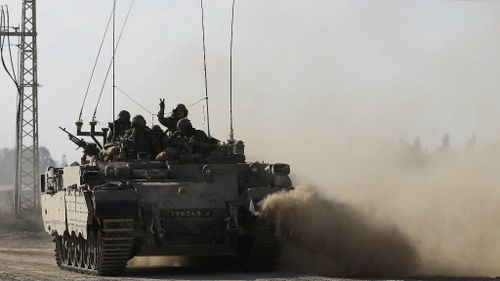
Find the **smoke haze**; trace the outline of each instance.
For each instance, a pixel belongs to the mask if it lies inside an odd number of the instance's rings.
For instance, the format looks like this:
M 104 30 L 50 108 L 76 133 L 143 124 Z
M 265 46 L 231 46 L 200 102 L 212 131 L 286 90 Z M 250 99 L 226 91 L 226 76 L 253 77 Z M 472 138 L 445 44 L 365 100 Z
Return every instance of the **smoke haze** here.
M 315 163 L 320 169 L 311 167 L 311 173 L 306 176 L 316 175 L 315 181 L 321 183 L 318 188 L 300 187 L 289 194 L 274 195 L 263 203 L 264 213 L 277 223 L 280 233 L 287 242 L 281 263 L 284 269 L 308 271 L 339 276 L 411 276 L 416 275 L 449 276 L 498 276 L 500 272 L 496 261 L 500 258 L 500 225 L 498 221 L 500 176 L 497 170 L 500 164 L 500 146 L 492 145 L 461 153 L 442 146 L 430 154 L 417 146 L 403 143 L 399 146 L 385 146 L 367 150 L 360 154 L 340 153 L 328 164 L 320 158 Z

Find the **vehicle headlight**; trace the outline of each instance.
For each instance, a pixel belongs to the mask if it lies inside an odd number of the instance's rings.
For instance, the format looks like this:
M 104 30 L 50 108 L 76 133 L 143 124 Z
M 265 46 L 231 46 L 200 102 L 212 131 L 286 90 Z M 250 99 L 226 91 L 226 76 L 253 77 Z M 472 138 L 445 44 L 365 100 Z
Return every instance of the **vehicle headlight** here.
M 260 169 L 260 167 L 258 163 L 254 163 L 250 165 L 249 168 L 250 172 L 255 175 L 257 175 L 259 173 Z
M 207 165 L 205 165 L 202 169 L 202 174 L 205 178 L 209 179 L 213 178 L 214 174 L 214 172 L 211 166 Z
M 271 165 L 271 172 L 276 175 L 281 176 L 288 176 L 290 173 L 290 165 L 281 163 L 279 163 Z

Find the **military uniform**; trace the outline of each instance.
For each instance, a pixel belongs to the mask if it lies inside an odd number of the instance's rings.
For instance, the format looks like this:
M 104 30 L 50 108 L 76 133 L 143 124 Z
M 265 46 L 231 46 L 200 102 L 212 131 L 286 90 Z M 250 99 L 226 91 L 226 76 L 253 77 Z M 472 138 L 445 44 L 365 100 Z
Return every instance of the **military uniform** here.
M 125 133 L 125 131 L 131 128 L 131 122 L 129 121 L 124 121 L 124 122 L 117 120 L 115 120 L 110 126 L 110 131 L 108 137 L 108 143 L 113 143 L 118 141 L 120 137 L 122 137 Z M 116 133 L 113 132 L 116 130 Z
M 120 139 L 125 133 L 125 131 L 131 128 L 130 114 L 127 110 L 123 110 L 119 112 L 116 120 L 108 125 L 110 130 L 107 139 L 107 144 L 105 144 L 102 150 L 101 154 L 105 161 L 114 160 L 119 153 L 119 146 L 117 143 Z
M 159 153 L 160 152 L 164 149 L 165 145 L 164 141 L 165 135 L 164 131 L 163 131 L 159 125 L 154 125 L 151 130 L 152 130 L 152 134 L 154 142 L 156 152 L 155 154 Z
M 184 118 L 177 122 L 177 130 L 170 139 L 170 144 L 156 157 L 156 161 L 179 160 L 184 163 L 198 162 L 214 149 L 214 145 L 210 143 L 210 138 L 203 131 L 194 129 L 188 119 Z
M 127 158 L 141 158 L 145 155 L 150 159 L 156 154 L 156 150 L 154 137 L 151 129 L 145 125 L 146 123 L 145 119 L 141 115 L 135 116 L 132 122 L 132 128 L 126 130 L 122 140 L 124 144 L 126 150 Z
M 142 154 L 148 154 L 150 157 L 155 154 L 156 150 L 155 143 L 151 130 L 148 126 L 143 128 L 132 128 L 127 130 L 123 138 L 129 143 L 128 150 L 129 157 L 136 158 L 135 156 Z
M 127 110 L 122 110 L 118 115 L 117 120 L 116 120 L 112 123 L 110 123 L 109 127 L 110 129 L 107 141 L 109 143 L 114 143 L 118 141 L 124 134 L 127 129 L 131 128 L 130 114 Z

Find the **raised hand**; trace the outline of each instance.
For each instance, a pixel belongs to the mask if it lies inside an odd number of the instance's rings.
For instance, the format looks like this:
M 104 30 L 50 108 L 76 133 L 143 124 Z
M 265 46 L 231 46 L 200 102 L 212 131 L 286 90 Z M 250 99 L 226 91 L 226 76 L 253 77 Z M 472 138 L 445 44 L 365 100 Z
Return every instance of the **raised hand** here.
M 160 110 L 164 110 L 165 108 L 165 99 L 161 99 L 160 97 L 160 102 L 159 107 L 160 105 Z

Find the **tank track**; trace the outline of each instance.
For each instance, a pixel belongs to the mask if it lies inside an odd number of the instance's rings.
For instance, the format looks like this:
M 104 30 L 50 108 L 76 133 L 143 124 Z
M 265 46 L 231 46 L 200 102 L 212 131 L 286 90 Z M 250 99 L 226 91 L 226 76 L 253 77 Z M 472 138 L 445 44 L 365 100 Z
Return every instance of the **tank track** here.
M 133 227 L 134 223 L 134 219 L 107 219 L 103 221 L 103 228 L 95 234 L 89 231 L 87 239 L 73 235 L 56 236 L 54 240 L 55 244 L 55 255 L 57 264 L 61 269 L 85 274 L 106 276 L 122 274 L 125 270 L 128 262 L 133 256 L 132 252 L 134 245 Z
M 256 225 L 255 239 L 252 244 L 252 245 L 243 262 L 243 270 L 255 272 L 256 271 L 272 271 L 275 269 L 277 261 L 281 253 L 283 246 L 276 234 L 276 229 L 274 224 L 258 219 Z

